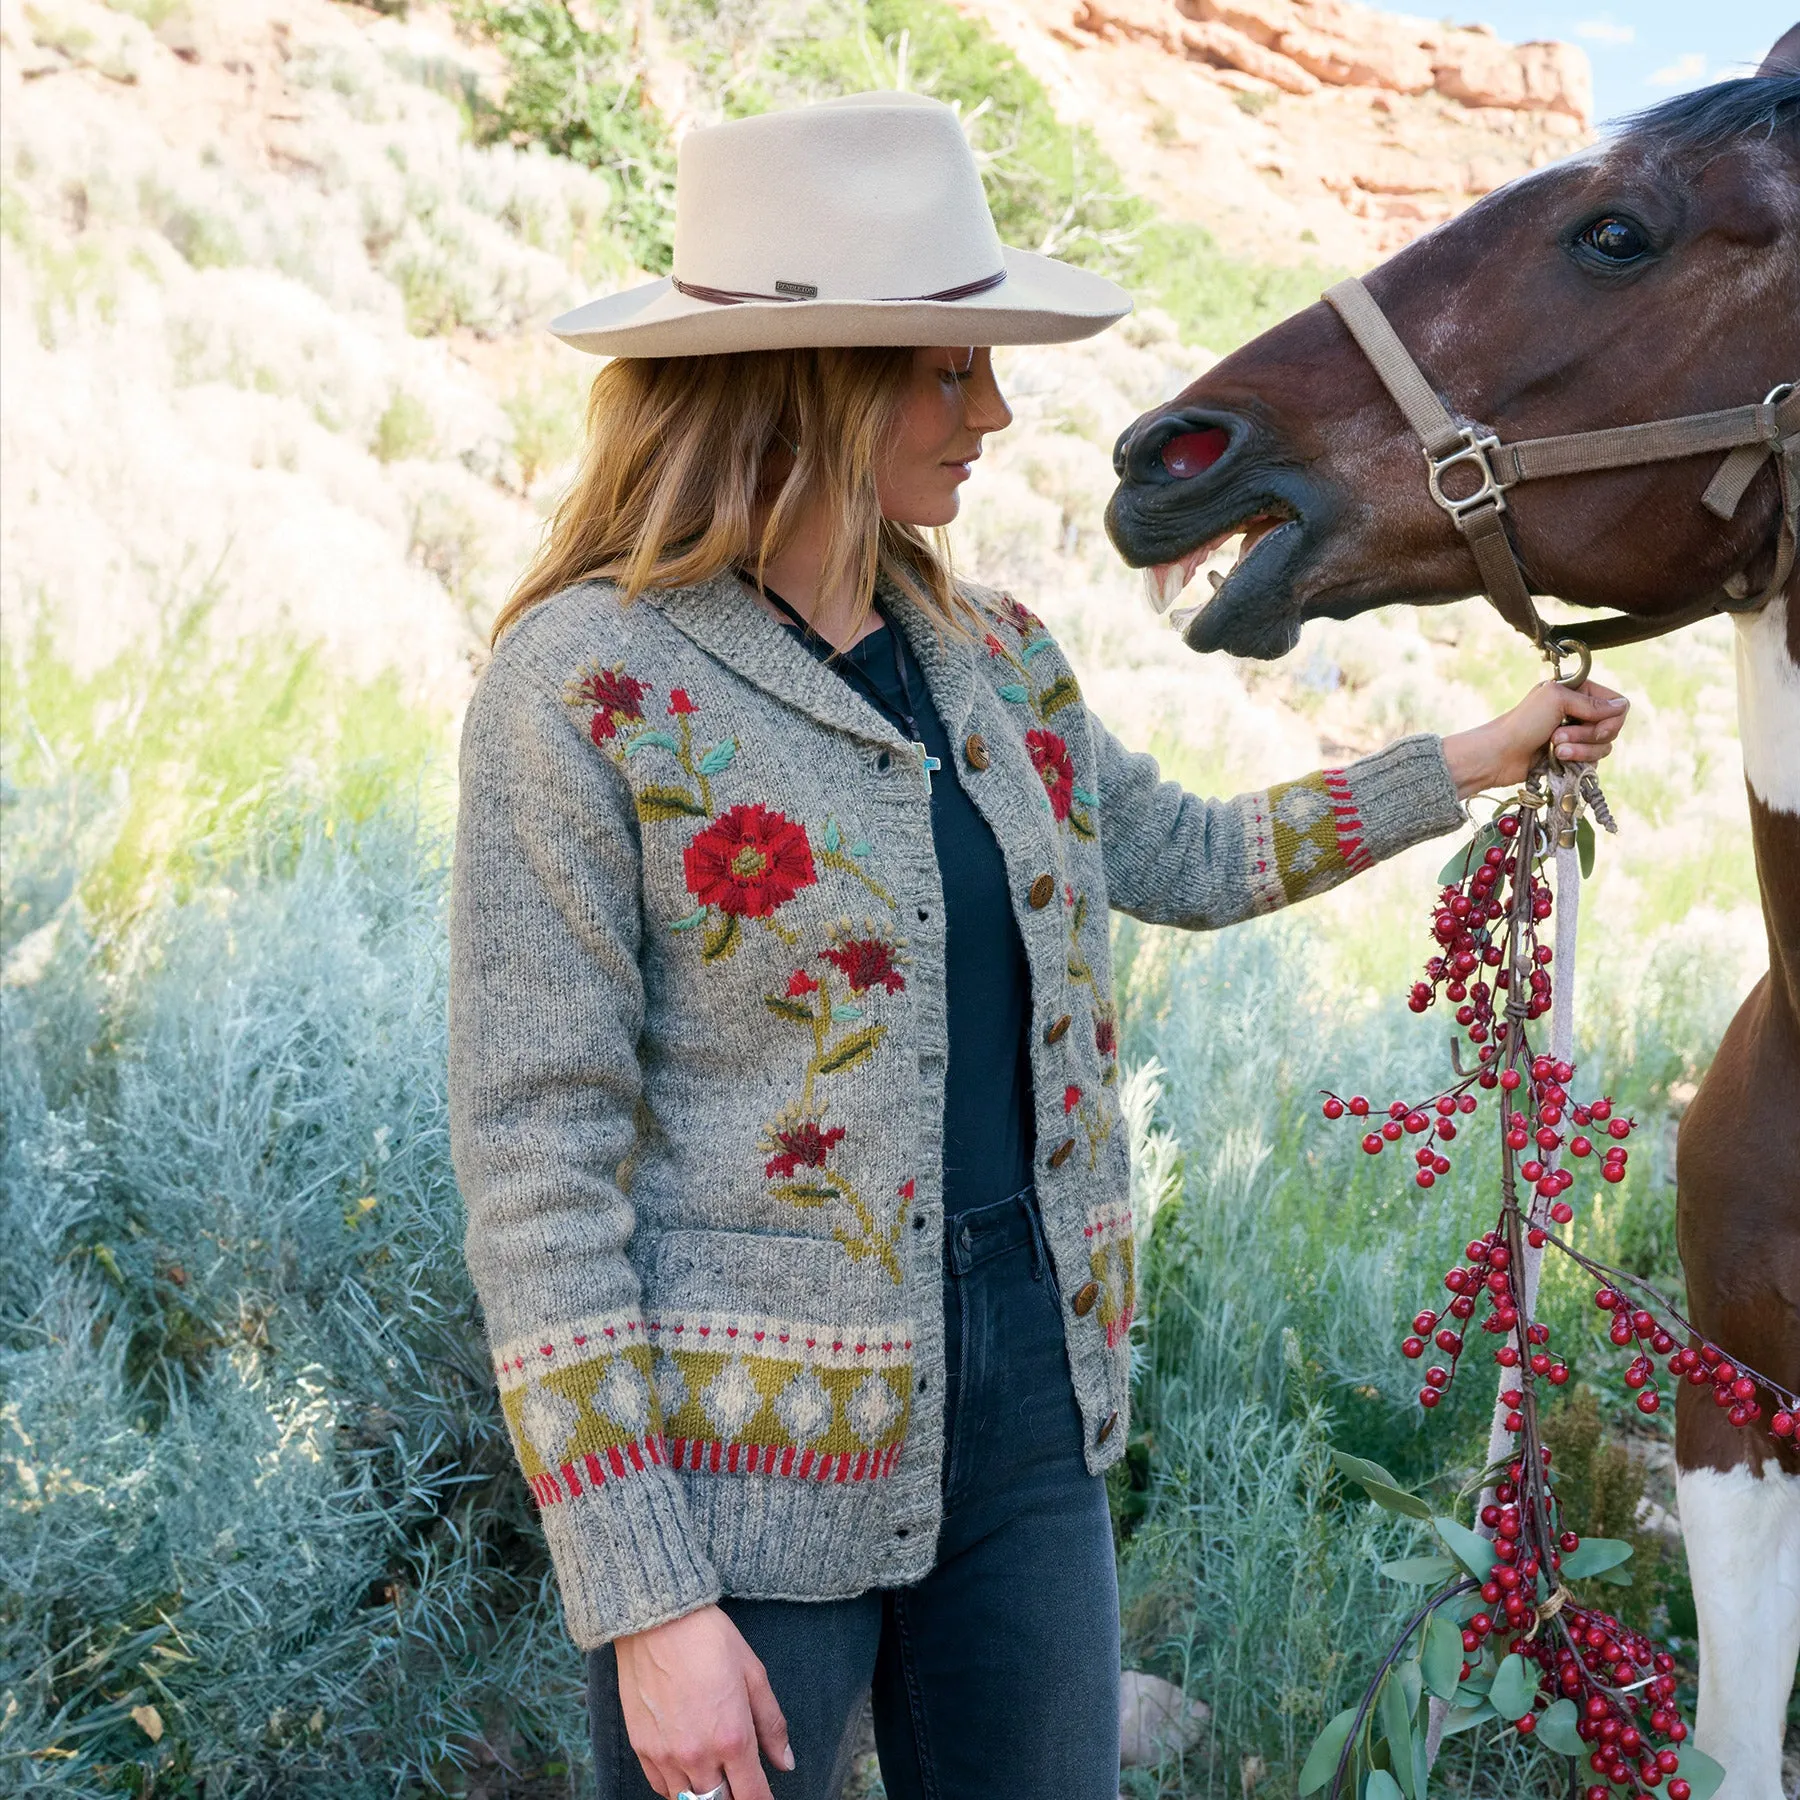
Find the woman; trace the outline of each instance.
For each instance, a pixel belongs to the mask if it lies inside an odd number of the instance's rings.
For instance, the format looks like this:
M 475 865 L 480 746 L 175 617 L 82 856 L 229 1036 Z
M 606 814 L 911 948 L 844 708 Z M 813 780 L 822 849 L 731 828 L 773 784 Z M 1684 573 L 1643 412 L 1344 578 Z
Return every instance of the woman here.
M 1460 821 L 1459 797 L 1517 781 L 1549 738 L 1570 758 L 1604 756 L 1626 708 L 1604 690 L 1535 690 L 1500 720 L 1451 737 L 1411 736 L 1364 760 L 1222 804 L 1189 797 L 1091 717 L 1057 644 L 1018 602 L 953 580 L 926 532 L 949 522 L 984 436 L 1009 422 L 985 345 L 1086 337 L 1129 309 L 1110 282 L 999 244 L 957 119 L 934 101 L 877 94 L 691 133 L 680 150 L 674 279 L 591 303 L 554 327 L 571 344 L 617 356 L 595 379 L 584 462 L 540 557 L 506 611 L 466 724 L 453 910 L 452 1089 L 455 1157 L 507 1421 L 542 1515 L 574 1642 L 585 1651 L 601 1795 L 823 1796 L 836 1792 L 854 1713 L 870 1685 L 889 1795 L 1099 1800 L 1118 1791 L 1118 1614 L 1103 1472 L 1124 1448 L 1134 1281 L 1107 912 L 1207 929 L 1288 903 Z

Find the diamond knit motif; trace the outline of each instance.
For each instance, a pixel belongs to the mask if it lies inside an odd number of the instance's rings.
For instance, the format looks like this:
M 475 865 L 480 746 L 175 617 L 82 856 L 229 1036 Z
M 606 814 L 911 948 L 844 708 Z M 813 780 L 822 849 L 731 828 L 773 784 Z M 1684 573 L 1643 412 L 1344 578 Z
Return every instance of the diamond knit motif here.
M 643 1379 L 627 1360 L 619 1356 L 611 1361 L 590 1402 L 595 1412 L 635 1431 L 641 1431 L 648 1422 L 649 1406 L 649 1390 Z
M 862 1381 L 851 1395 L 846 1407 L 846 1414 L 852 1426 L 865 1441 L 873 1442 L 879 1438 L 900 1412 L 900 1404 L 889 1382 L 877 1374 L 871 1374 Z
M 708 1416 L 727 1436 L 735 1436 L 763 1405 L 763 1396 L 741 1360 L 734 1359 L 724 1367 L 702 1392 L 701 1400 Z
M 562 1460 L 563 1450 L 581 1417 L 577 1404 L 554 1389 L 538 1385 L 529 1390 L 523 1402 L 523 1416 L 525 1427 L 542 1460 L 547 1464 L 554 1465 Z
M 806 1368 L 785 1386 L 774 1402 L 777 1417 L 795 1442 L 803 1445 L 818 1436 L 829 1426 L 833 1410 L 831 1397 L 814 1371 Z
M 675 1359 L 665 1354 L 656 1360 L 653 1376 L 660 1413 L 665 1420 L 673 1418 L 688 1402 L 687 1384 Z

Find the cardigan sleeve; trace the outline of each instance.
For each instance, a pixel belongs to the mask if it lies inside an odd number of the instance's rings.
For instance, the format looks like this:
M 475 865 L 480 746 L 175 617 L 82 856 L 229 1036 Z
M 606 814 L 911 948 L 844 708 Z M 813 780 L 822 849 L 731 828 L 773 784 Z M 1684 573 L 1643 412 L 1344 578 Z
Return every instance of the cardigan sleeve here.
M 626 1254 L 635 1216 L 619 1171 L 634 1147 L 641 1082 L 637 1046 L 644 1013 L 638 825 L 623 778 L 585 739 L 552 682 L 529 666 L 529 646 L 506 641 L 482 678 L 464 723 L 450 917 L 450 1122 L 454 1167 L 467 1210 L 465 1256 L 484 1311 L 506 1422 L 523 1472 L 538 1502 L 572 1640 L 584 1650 L 686 1613 L 719 1597 L 720 1581 L 694 1538 L 682 1495 L 662 1460 L 661 1429 L 637 1275 Z
M 1456 828 L 1464 818 L 1438 737 L 1426 733 L 1406 737 L 1342 769 L 1327 769 L 1225 801 L 1203 799 L 1162 778 L 1152 755 L 1127 751 L 1097 719 L 1093 721 L 1100 781 L 1100 830 L 1111 905 L 1146 922 L 1202 929 L 1221 927 L 1325 891 L 1412 844 Z

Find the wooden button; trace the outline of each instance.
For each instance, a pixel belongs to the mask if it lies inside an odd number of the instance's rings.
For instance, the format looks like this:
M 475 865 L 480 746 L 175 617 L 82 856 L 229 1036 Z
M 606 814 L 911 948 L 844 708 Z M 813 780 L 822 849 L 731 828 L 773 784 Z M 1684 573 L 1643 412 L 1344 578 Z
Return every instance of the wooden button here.
M 984 739 L 979 733 L 969 735 L 965 743 L 964 752 L 966 760 L 970 767 L 978 771 L 986 770 L 990 765 L 990 755 Z
M 1044 1040 L 1046 1044 L 1053 1045 L 1061 1041 L 1071 1026 L 1070 1014 L 1062 1014 L 1045 1029 Z
M 1118 1415 L 1116 1411 L 1111 1413 L 1098 1430 L 1096 1438 L 1096 1444 L 1104 1444 L 1110 1436 L 1118 1420 Z
M 1099 1298 L 1100 1290 L 1098 1283 L 1090 1280 L 1080 1288 L 1071 1299 L 1071 1307 L 1077 1316 L 1085 1317 L 1093 1308 Z
M 1055 895 L 1056 886 L 1054 877 L 1047 873 L 1039 875 L 1033 882 L 1029 890 L 1028 899 L 1032 908 L 1040 910 L 1047 906 Z
M 1050 1153 L 1048 1160 L 1049 1168 L 1059 1169 L 1068 1159 L 1075 1149 L 1075 1140 L 1071 1136 Z

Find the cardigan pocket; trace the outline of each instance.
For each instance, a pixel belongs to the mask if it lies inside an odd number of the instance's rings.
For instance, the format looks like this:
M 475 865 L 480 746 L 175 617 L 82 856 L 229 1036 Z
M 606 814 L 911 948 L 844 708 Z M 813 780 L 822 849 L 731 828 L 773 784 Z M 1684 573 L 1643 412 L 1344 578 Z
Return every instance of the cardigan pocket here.
M 896 1292 L 883 1274 L 830 1239 L 747 1232 L 684 1229 L 666 1232 L 657 1243 L 646 1299 L 656 1387 L 671 1466 L 696 1473 L 776 1475 L 796 1479 L 857 1481 L 887 1476 L 897 1461 L 911 1412 L 913 1333 L 910 1321 L 881 1314 Z

